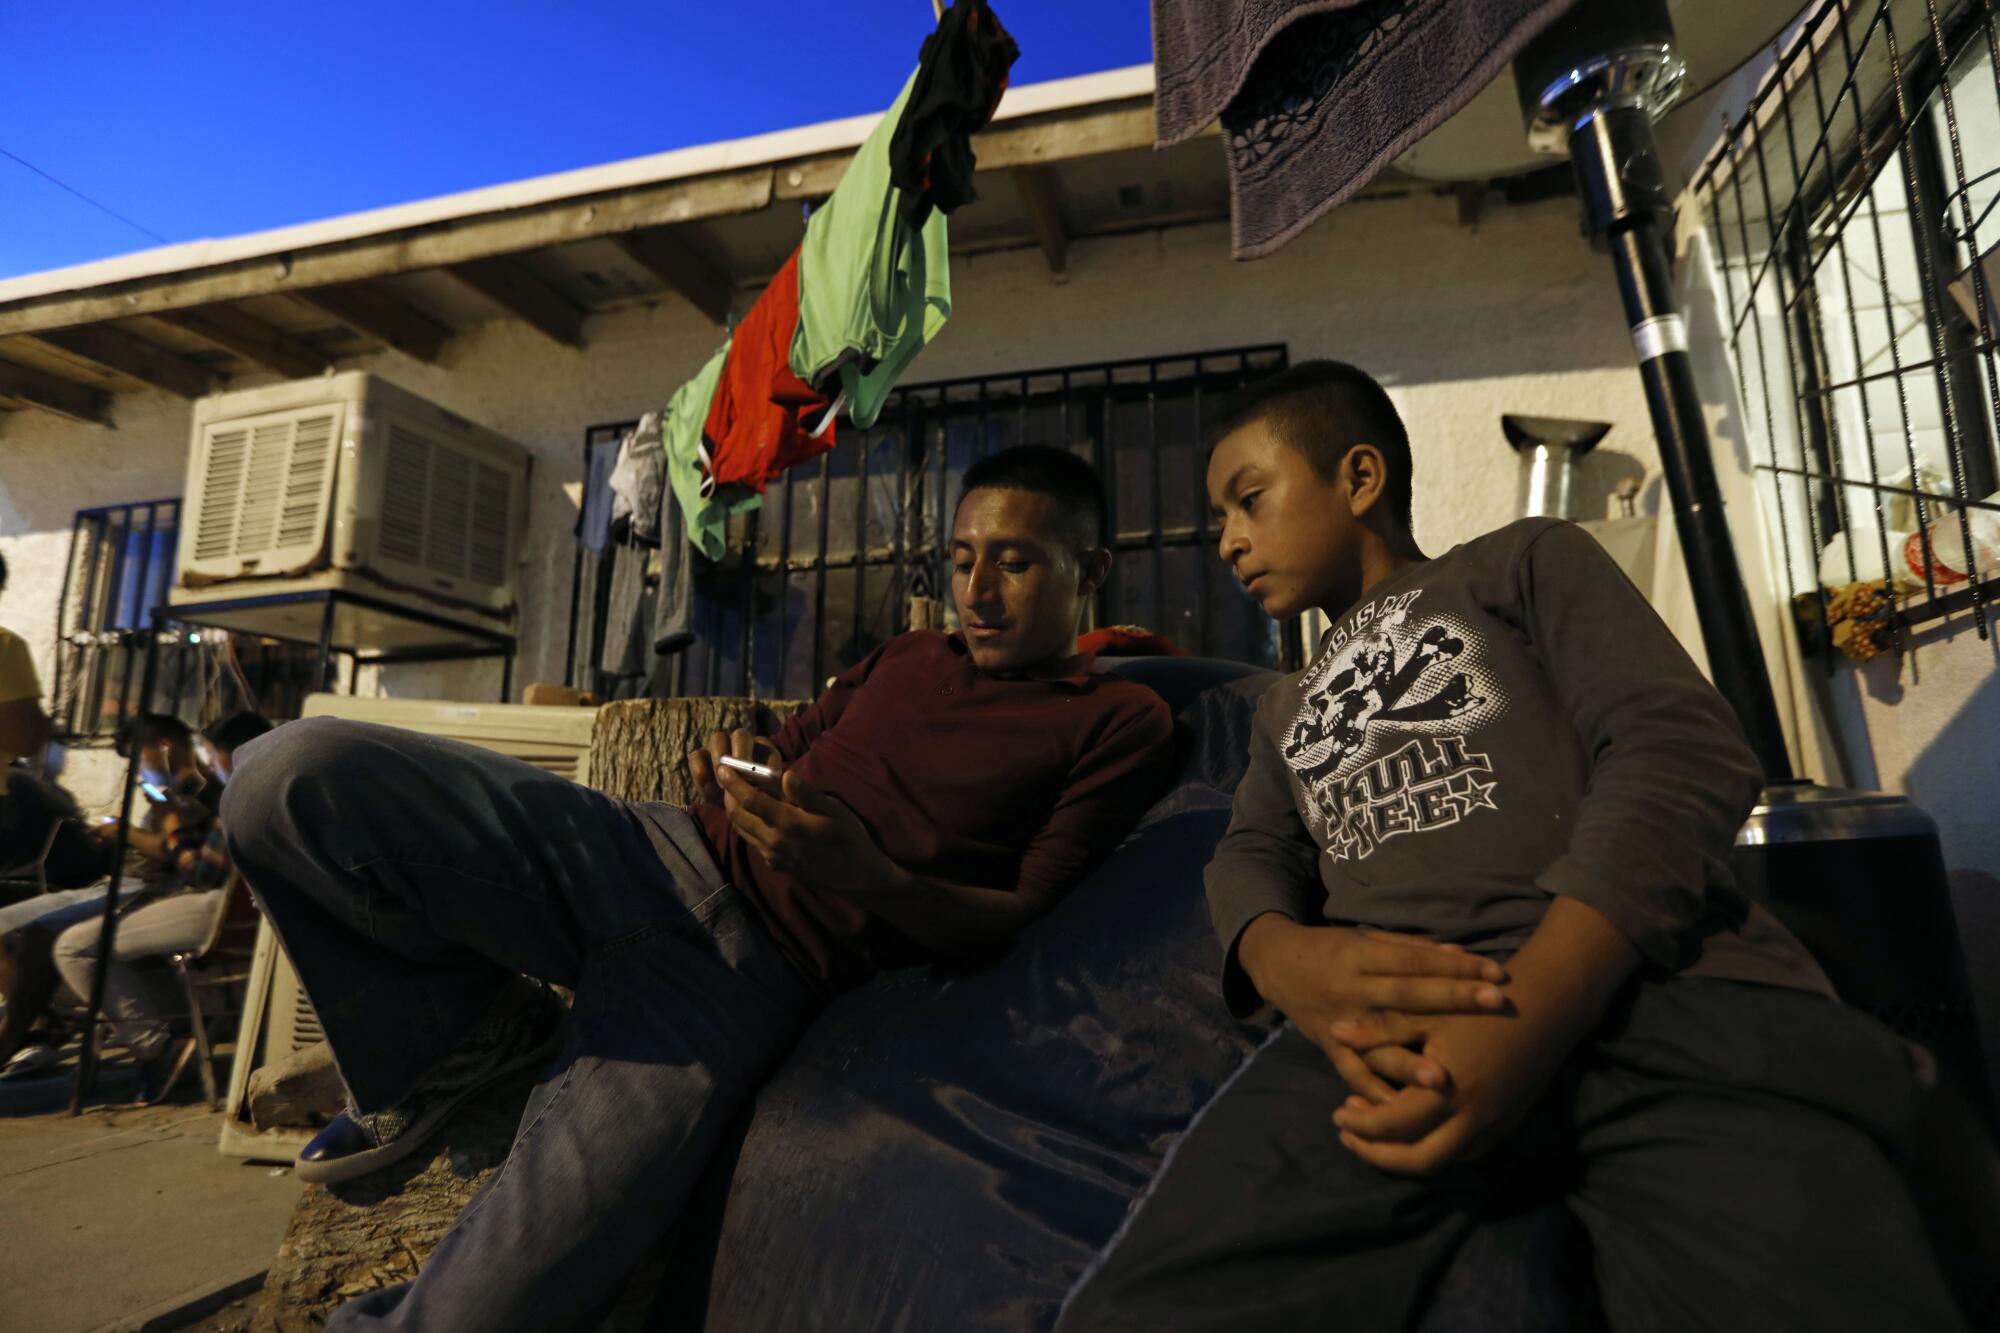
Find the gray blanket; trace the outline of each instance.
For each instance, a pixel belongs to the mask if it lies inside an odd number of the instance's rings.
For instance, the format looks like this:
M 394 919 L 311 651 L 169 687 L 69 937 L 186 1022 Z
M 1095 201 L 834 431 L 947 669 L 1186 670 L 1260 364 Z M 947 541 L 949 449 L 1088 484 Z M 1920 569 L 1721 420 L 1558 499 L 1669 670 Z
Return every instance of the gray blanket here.
M 1379 170 L 1466 104 L 1526 43 L 1569 7 L 1573 0 L 1153 0 L 1157 143 L 1163 147 L 1188 139 L 1220 117 L 1231 184 L 1234 252 L 1239 259 L 1270 254 L 1367 182 Z

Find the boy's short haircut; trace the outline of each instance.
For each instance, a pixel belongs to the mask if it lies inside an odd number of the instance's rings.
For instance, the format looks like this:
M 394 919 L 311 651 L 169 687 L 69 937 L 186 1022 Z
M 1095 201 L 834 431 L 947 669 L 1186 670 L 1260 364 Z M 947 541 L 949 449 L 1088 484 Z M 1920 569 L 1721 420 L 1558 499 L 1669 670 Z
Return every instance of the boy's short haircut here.
M 141 749 L 159 742 L 175 742 L 192 745 L 193 730 L 183 720 L 170 714 L 153 713 L 134 718 L 122 727 L 113 744 L 118 757 L 129 757 L 135 739 Z
M 1014 489 L 1048 496 L 1056 502 L 1065 532 L 1079 554 L 1103 546 L 1110 526 L 1107 497 L 1097 471 L 1088 461 L 1065 449 L 1044 445 L 1023 445 L 1002 450 L 972 464 L 964 473 L 960 498 L 979 488 Z
M 243 745 L 273 729 L 273 723 L 251 710 L 245 709 L 217 719 L 201 729 L 200 734 L 220 750 L 232 753 Z
M 1391 513 L 1407 527 L 1411 524 L 1413 464 L 1406 427 L 1384 388 L 1364 371 L 1348 363 L 1330 360 L 1307 360 L 1244 388 L 1231 401 L 1227 411 L 1210 432 L 1211 447 L 1231 433 L 1255 421 L 1267 420 L 1284 441 L 1302 453 L 1322 479 L 1332 480 L 1340 462 L 1354 444 L 1369 443 L 1381 451 L 1389 465 L 1383 498 Z

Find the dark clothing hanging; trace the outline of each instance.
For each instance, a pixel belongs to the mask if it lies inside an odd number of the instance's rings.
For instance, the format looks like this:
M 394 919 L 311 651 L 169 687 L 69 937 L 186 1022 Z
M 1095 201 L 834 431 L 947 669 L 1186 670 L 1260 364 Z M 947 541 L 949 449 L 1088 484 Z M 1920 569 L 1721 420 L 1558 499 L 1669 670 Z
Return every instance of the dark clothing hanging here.
M 604 555 L 609 545 L 614 495 L 609 481 L 621 452 L 619 443 L 601 442 L 590 447 L 584 487 L 576 528 L 578 543 L 597 555 Z
M 1008 74 L 1020 50 L 985 0 L 956 0 L 921 47 L 919 68 L 909 98 L 890 143 L 891 178 L 900 191 L 899 213 L 910 228 L 921 228 L 934 206 L 947 214 L 978 197 L 972 181 L 977 162 L 968 138 L 989 122 L 1007 85 Z
M 680 652 L 693 644 L 692 616 L 693 608 L 692 572 L 695 555 L 688 538 L 683 510 L 670 485 L 663 490 L 659 523 L 661 564 L 659 584 L 655 594 L 652 637 L 654 653 L 662 655 Z

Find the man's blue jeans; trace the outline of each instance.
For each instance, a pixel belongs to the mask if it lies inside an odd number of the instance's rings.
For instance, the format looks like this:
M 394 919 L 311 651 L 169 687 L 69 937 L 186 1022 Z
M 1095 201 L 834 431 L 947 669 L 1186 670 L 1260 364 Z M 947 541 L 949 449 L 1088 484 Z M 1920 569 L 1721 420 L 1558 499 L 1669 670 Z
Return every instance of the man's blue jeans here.
M 233 854 L 298 971 L 359 1110 L 395 1105 L 474 1025 L 516 973 L 574 988 L 575 1000 L 558 1055 L 532 1094 L 508 1159 L 454 1224 L 414 1283 L 355 1300 L 336 1314 L 329 1329 L 411 1328 L 432 1332 L 586 1328 L 615 1297 L 620 1281 L 675 1220 L 725 1128 L 826 1000 L 826 992 L 789 963 L 739 892 L 724 881 L 690 819 L 676 806 L 630 806 L 509 757 L 404 730 L 320 718 L 285 725 L 242 749 L 221 810 Z

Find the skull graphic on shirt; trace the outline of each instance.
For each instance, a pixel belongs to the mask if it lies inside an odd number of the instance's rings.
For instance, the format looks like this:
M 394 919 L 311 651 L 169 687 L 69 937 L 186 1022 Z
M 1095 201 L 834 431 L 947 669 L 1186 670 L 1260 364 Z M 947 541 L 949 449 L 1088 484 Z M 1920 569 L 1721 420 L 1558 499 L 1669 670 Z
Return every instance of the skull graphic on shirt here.
M 1281 735 L 1281 752 L 1292 773 L 1300 813 L 1319 844 L 1336 860 L 1363 859 L 1392 837 L 1452 826 L 1479 808 L 1498 809 L 1492 795 L 1498 784 L 1486 756 L 1471 745 L 1476 730 L 1505 712 L 1505 700 L 1487 665 L 1479 632 L 1449 613 L 1418 617 L 1411 609 L 1423 593 L 1420 589 L 1367 603 L 1328 635 L 1324 649 L 1302 682 L 1302 704 Z

